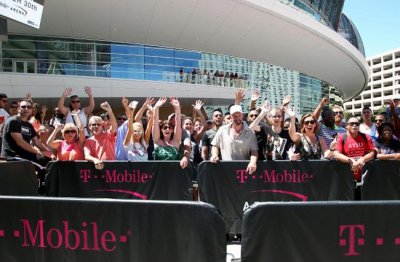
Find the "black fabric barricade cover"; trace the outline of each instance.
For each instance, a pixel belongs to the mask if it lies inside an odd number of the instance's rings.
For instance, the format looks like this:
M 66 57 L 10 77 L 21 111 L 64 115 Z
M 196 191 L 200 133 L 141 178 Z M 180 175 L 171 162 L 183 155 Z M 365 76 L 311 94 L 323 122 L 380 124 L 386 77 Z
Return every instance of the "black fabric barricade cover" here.
M 223 215 L 226 225 L 226 232 L 229 234 L 239 234 L 241 231 L 241 223 L 244 210 L 255 202 L 270 201 L 310 201 L 333 200 L 352 200 L 354 197 L 354 186 L 353 175 L 348 165 L 335 161 L 269 161 L 257 163 L 257 170 L 253 175 L 249 175 L 245 172 L 249 161 L 240 161 L 230 162 L 226 161 L 215 164 L 206 161 L 198 166 L 198 180 L 200 191 L 200 199 L 217 207 Z
M 362 187 L 361 196 L 363 200 L 400 200 L 400 162 L 397 160 L 387 160 L 383 161 L 375 160 L 377 161 L 369 162 L 364 168 L 367 172 L 364 179 L 364 183 Z
M 104 161 L 104 170 L 96 170 L 93 164 L 85 161 L 59 161 L 49 163 L 47 167 L 46 184 L 47 196 L 78 197 L 97 197 L 152 200 L 192 200 L 192 196 L 191 192 L 192 184 L 191 179 L 192 175 L 192 171 L 191 167 L 180 169 L 179 162 L 165 161 L 154 161 L 138 162 L 116 161 L 110 162 Z
M 105 200 L 83 199 L 85 200 L 54 198 L 10 198 L 0 197 L 0 208 L 7 211 L 7 215 L 0 216 L 0 261 L 38 261 L 76 262 L 89 261 L 133 261 L 158 262 L 162 261 L 179 262 L 195 261 L 200 262 L 207 262 L 211 261 L 224 262 L 226 258 L 226 241 L 222 218 L 212 206 L 204 203 L 171 201 Z
M 38 196 L 38 190 L 39 182 L 35 173 L 35 169 L 30 161 L 10 161 L 0 163 L 0 195 L 9 195 L 32 196 Z
M 398 261 L 400 257 L 400 227 L 399 223 L 400 211 L 400 201 L 382 202 L 374 201 L 364 202 L 360 201 L 338 202 L 283 203 L 262 203 L 254 205 L 244 213 L 241 256 L 242 262 L 258 262 L 271 261 L 290 262 L 294 261 L 299 262 L 322 261 L 327 262 L 348 261 L 357 262 Z

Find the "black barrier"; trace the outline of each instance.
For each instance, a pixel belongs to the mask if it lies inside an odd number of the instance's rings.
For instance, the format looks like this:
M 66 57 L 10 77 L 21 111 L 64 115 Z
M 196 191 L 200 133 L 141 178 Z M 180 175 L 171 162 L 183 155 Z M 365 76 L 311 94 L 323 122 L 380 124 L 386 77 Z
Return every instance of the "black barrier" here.
M 390 160 L 380 161 L 378 160 L 373 162 L 368 163 L 365 167 L 367 171 L 362 188 L 361 195 L 362 200 L 400 200 L 400 162 L 396 160 Z
M 201 163 L 198 168 L 198 180 L 200 191 L 200 199 L 217 207 L 224 217 L 226 226 L 226 232 L 229 234 L 240 234 L 243 211 L 256 201 L 312 201 L 335 200 L 352 200 L 354 197 L 354 186 L 353 175 L 348 165 L 335 161 L 274 161 L 258 162 L 257 171 L 251 175 L 246 174 L 246 168 L 249 161 L 242 161 L 228 162 L 226 161 L 215 164 L 208 162 Z
M 298 262 L 321 261 L 327 262 L 346 261 L 360 262 L 397 261 L 400 257 L 400 205 L 400 201 L 387 201 L 383 202 L 373 201 L 364 202 L 360 201 L 338 202 L 289 203 L 261 203 L 253 206 L 244 213 L 242 241 L 242 262 L 258 262 L 265 261 Z
M 192 171 L 191 166 L 181 170 L 179 162 L 161 161 L 129 162 L 125 161 L 104 161 L 104 170 L 96 170 L 93 164 L 85 161 L 58 161 L 49 163 L 47 167 L 46 184 L 47 196 L 78 197 L 98 197 L 151 200 L 192 200 L 192 195 L 191 191 L 192 185 Z
M 35 173 L 35 169 L 30 161 L 10 161 L 0 163 L 0 195 L 9 195 L 32 196 L 38 196 L 38 190 L 39 182 Z
M 162 261 L 179 262 L 195 261 L 200 262 L 208 262 L 212 261 L 223 262 L 226 258 L 226 242 L 223 221 L 215 208 L 205 203 L 170 201 L 105 200 L 93 199 L 86 199 L 82 200 L 57 198 L 14 198 L 0 197 L 0 210 L 7 210 L 7 215 L 0 216 L 0 261 L 56 261 L 60 262 L 91 261 L 135 261 L 158 262 Z

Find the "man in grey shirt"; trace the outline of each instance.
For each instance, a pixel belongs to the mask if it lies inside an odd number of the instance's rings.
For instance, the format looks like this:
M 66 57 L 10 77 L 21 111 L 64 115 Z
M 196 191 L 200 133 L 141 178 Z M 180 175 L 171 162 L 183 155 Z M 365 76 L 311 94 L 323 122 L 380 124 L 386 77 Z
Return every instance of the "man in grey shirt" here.
M 256 171 L 256 167 L 258 154 L 258 147 L 256 137 L 252 130 L 250 130 L 245 122 L 243 122 L 243 112 L 240 105 L 235 105 L 230 108 L 230 113 L 232 117 L 232 123 L 219 128 L 212 142 L 211 141 L 212 147 L 210 161 L 216 164 L 219 160 L 219 153 L 221 153 L 222 160 L 246 160 L 251 159 L 247 167 L 247 172 L 251 174 Z

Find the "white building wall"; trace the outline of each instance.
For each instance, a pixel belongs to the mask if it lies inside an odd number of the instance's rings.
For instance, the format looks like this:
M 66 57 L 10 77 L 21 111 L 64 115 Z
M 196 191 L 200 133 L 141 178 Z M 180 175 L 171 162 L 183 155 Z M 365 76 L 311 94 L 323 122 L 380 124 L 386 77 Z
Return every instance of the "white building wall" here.
M 368 106 L 375 112 L 387 105 L 387 101 L 400 92 L 400 48 L 398 48 L 384 53 L 367 58 L 370 72 L 370 77 L 368 85 L 362 93 L 344 104 L 345 110 L 355 115 L 360 116 L 363 107 Z

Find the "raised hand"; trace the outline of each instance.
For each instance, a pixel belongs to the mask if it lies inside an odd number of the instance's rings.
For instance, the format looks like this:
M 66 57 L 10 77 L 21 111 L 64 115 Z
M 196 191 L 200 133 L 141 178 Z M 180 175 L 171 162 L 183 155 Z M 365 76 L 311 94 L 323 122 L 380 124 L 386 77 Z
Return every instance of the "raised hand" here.
M 167 100 L 166 97 L 160 97 L 159 99 L 154 106 L 154 108 L 158 108 L 165 104 Z
M 179 100 L 175 97 L 170 97 L 170 104 L 175 108 L 181 107 L 180 106 Z
M 155 99 L 151 97 L 147 97 L 143 105 L 144 107 L 148 107 L 149 104 L 151 106 L 155 101 Z
M 192 105 L 193 107 L 196 111 L 200 111 L 204 104 L 205 103 L 201 100 L 196 100 L 194 105 Z
M 250 99 L 252 100 L 250 101 L 255 101 L 259 99 L 260 97 L 260 91 L 258 90 L 254 90 L 252 94 Z
M 240 103 L 245 97 L 245 90 L 244 88 L 240 88 L 236 90 L 235 93 L 235 104 L 240 104 Z
M 290 117 L 295 117 L 296 113 L 289 107 L 286 107 L 285 113 L 286 112 L 289 116 Z
M 328 97 L 323 97 L 321 101 L 321 105 L 324 107 L 328 105 L 329 104 L 329 100 Z
M 282 107 L 284 107 L 288 105 L 291 101 L 291 97 L 292 96 L 288 95 L 284 97 L 282 103 Z
M 271 106 L 268 100 L 265 100 L 262 106 L 261 105 L 261 110 L 264 112 L 269 112 L 271 110 Z
M 49 108 L 45 105 L 42 105 L 41 108 L 42 115 L 43 113 L 45 115 L 48 109 Z
M 71 95 L 72 94 L 72 90 L 74 89 L 70 88 L 66 88 L 63 93 L 62 95 L 63 97 L 67 97 Z
M 129 99 L 126 97 L 122 97 L 122 98 L 121 102 L 124 108 L 127 108 L 129 103 Z
M 107 112 L 111 110 L 111 108 L 108 102 L 107 101 L 102 103 L 101 102 L 100 106 L 103 110 L 107 111 Z
M 92 91 L 91 87 L 87 86 L 85 86 L 84 89 L 85 93 L 89 96 L 92 96 Z

